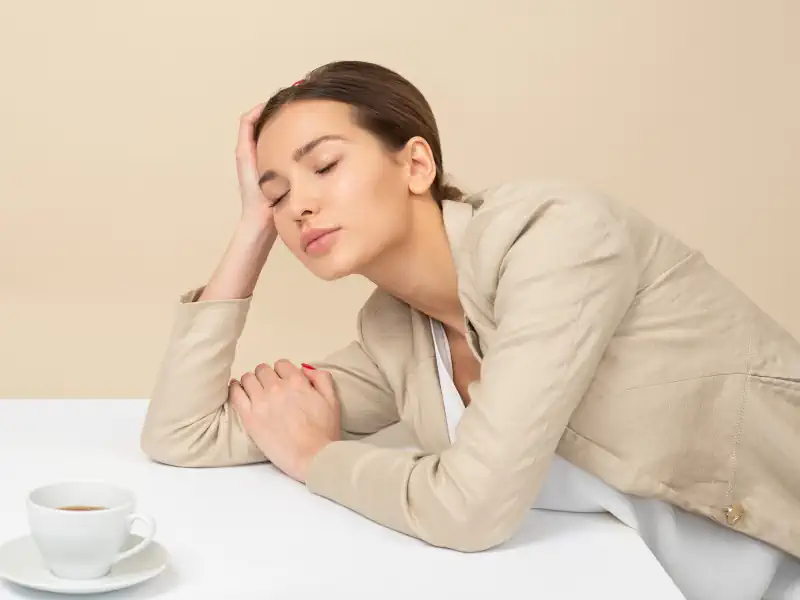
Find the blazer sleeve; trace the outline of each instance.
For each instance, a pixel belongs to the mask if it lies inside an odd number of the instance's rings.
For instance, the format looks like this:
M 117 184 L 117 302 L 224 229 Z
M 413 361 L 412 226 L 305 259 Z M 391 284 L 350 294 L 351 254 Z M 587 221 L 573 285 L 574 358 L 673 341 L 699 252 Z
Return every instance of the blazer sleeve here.
M 306 484 L 310 491 L 342 504 L 383 525 L 435 545 L 463 551 L 480 551 L 500 544 L 512 536 L 535 501 L 551 459 L 573 413 L 588 388 L 608 344 L 634 297 L 639 277 L 631 242 L 617 222 L 601 209 L 589 210 L 582 204 L 554 200 L 545 202 L 515 225 L 520 214 L 502 213 L 486 226 L 467 261 L 464 277 L 494 278 L 494 331 L 489 339 L 478 382 L 470 386 L 471 401 L 458 426 L 456 441 L 439 454 L 375 448 L 357 441 L 338 441 L 327 446 L 312 460 Z M 486 257 L 503 245 L 503 254 L 497 264 Z
M 223 300 L 196 301 L 203 288 L 198 288 L 181 296 L 172 330 L 150 399 L 140 439 L 142 449 L 151 458 L 159 462 L 184 467 L 214 467 L 247 464 L 267 460 L 245 431 L 239 418 L 228 402 L 228 386 L 237 343 L 243 330 L 252 298 Z M 342 435 L 346 440 L 376 432 L 398 421 L 399 417 L 393 394 L 381 372 L 361 346 L 361 311 L 358 318 L 358 339 L 313 365 L 331 372 L 342 409 Z

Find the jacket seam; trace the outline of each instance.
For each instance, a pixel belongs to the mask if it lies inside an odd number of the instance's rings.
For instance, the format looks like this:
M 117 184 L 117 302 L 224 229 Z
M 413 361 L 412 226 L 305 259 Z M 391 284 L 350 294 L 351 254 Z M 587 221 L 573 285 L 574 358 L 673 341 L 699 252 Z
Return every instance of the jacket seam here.
M 669 266 L 657 275 L 655 276 L 653 280 L 637 290 L 636 296 L 637 297 L 661 283 L 665 279 L 672 273 L 680 267 L 699 254 L 697 251 L 690 251 L 688 254 Z
M 742 387 L 741 400 L 734 427 L 733 436 L 733 444 L 729 458 L 730 472 L 728 487 L 726 494 L 726 505 L 730 506 L 733 500 L 736 483 L 736 477 L 738 469 L 738 463 L 737 450 L 741 442 L 745 409 L 747 403 L 750 387 L 752 344 L 753 333 L 751 328 L 748 334 L 747 350 L 744 381 Z
M 751 375 L 749 373 L 737 371 L 731 371 L 727 372 L 722 372 L 699 375 L 671 380 L 664 381 L 614 390 L 604 393 L 603 398 L 615 393 L 622 393 L 640 390 L 683 382 L 732 376 L 743 376 L 747 377 Z

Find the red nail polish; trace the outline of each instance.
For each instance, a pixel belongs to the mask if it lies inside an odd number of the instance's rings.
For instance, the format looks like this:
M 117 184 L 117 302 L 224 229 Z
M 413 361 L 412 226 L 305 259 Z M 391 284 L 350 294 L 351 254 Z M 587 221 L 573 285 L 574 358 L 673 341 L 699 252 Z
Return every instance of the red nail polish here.
M 316 370 L 316 368 L 306 363 L 301 363 L 301 366 L 307 369 L 312 370 Z

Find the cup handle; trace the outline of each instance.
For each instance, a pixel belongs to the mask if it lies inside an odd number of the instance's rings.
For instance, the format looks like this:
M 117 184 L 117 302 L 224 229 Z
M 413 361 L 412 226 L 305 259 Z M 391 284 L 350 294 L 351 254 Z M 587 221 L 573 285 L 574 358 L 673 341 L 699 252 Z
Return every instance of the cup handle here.
M 142 540 L 133 547 L 117 555 L 114 561 L 116 563 L 129 557 L 139 552 L 147 547 L 154 538 L 156 527 L 155 521 L 151 516 L 135 513 L 128 516 L 128 529 L 130 530 L 132 526 L 136 521 L 140 521 L 144 523 L 147 528 Z

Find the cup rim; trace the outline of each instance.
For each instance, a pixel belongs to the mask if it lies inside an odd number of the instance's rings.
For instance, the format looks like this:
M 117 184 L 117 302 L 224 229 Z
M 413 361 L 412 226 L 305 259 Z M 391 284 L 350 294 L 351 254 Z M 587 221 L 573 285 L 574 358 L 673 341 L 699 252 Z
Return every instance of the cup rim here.
M 42 511 L 48 511 L 64 515 L 67 514 L 86 517 L 92 515 L 103 514 L 128 509 L 132 510 L 135 504 L 135 495 L 133 491 L 117 484 L 103 481 L 91 480 L 62 480 L 41 485 L 34 488 L 28 492 L 26 500 L 28 505 Z M 66 511 L 60 508 L 44 505 L 34 500 L 34 495 L 50 489 L 68 485 L 81 485 L 100 486 L 114 490 L 127 498 L 125 502 L 109 507 L 104 507 L 100 510 L 86 511 Z

